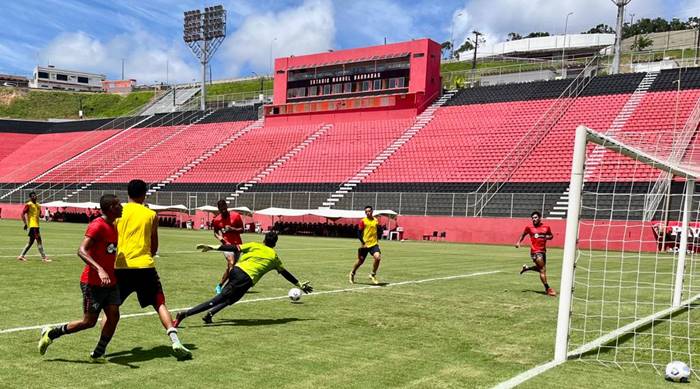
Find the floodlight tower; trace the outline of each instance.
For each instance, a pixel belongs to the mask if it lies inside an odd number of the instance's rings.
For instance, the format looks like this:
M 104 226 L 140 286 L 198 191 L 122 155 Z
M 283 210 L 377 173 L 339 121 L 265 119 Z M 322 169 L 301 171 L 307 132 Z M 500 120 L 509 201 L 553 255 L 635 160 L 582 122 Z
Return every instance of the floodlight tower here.
M 203 112 L 206 108 L 206 71 L 208 63 L 224 39 L 226 34 L 226 12 L 222 4 L 210 7 L 205 7 L 204 12 L 197 10 L 193 10 L 184 12 L 184 20 L 183 39 L 200 62 L 202 67 L 201 103 L 200 107 Z
M 611 74 L 615 74 L 619 73 L 620 67 L 621 48 L 622 32 L 624 21 L 624 7 L 629 4 L 631 0 L 611 0 L 618 8 L 617 12 L 616 35 L 615 43 L 614 48 L 614 54 L 611 72 Z

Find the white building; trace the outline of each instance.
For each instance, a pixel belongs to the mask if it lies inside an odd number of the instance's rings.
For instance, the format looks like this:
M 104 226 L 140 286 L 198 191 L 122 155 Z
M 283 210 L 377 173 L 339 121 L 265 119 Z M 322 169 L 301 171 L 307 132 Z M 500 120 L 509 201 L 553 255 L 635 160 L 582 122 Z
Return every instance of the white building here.
M 29 88 L 44 89 L 52 89 L 82 91 L 102 91 L 102 83 L 106 78 L 104 74 L 99 74 L 76 71 L 62 69 L 58 69 L 51 65 L 45 67 L 37 66 L 34 70 L 32 79 L 29 83 Z
M 478 58 L 494 56 L 525 57 L 560 57 L 564 48 L 567 56 L 571 55 L 580 56 L 589 56 L 601 50 L 614 44 L 615 40 L 615 34 L 568 34 L 566 35 L 560 35 L 532 38 L 527 38 L 511 41 L 501 42 L 490 45 L 488 43 L 478 48 L 477 55 Z M 473 55 L 473 51 L 460 53 L 460 60 L 470 60 Z

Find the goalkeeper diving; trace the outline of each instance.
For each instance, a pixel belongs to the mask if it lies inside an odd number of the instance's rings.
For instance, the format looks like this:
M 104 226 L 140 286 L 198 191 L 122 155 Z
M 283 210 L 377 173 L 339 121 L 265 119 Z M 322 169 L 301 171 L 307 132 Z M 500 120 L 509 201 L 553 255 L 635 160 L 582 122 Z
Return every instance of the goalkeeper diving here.
M 274 248 L 278 239 L 277 232 L 271 231 L 265 235 L 263 243 L 251 242 L 240 246 L 240 258 L 231 268 L 227 282 L 220 294 L 186 311 L 178 313 L 173 326 L 178 327 L 185 318 L 208 310 L 202 320 L 208 324 L 212 323 L 213 316 L 224 308 L 239 301 L 251 287 L 255 285 L 263 276 L 271 270 L 275 270 L 288 281 L 306 293 L 311 293 L 313 289 L 309 282 L 300 283 L 293 275 L 284 268 Z M 234 245 L 209 245 L 199 244 L 196 248 L 204 252 L 213 250 L 231 252 L 238 248 Z

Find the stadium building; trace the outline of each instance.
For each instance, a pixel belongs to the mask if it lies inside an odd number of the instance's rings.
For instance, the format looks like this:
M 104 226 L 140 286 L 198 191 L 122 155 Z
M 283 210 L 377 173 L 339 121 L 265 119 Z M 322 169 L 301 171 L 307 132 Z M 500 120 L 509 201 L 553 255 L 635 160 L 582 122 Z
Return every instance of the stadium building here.
M 42 89 L 66 90 L 79 91 L 88 91 L 95 92 L 102 91 L 102 82 L 106 79 L 105 75 L 72 70 L 58 69 L 51 65 L 45 67 L 38 66 L 34 69 L 32 78 L 29 83 L 29 88 Z

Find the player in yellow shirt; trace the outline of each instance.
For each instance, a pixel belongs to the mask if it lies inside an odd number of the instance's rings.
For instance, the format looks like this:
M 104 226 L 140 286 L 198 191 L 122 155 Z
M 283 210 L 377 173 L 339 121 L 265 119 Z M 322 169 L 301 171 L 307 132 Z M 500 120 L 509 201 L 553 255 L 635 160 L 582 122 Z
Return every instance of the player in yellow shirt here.
M 370 280 L 376 285 L 380 283 L 376 276 L 381 260 L 381 251 L 378 242 L 381 235 L 381 227 L 378 220 L 373 217 L 373 207 L 368 205 L 364 209 L 366 217 L 361 220 L 358 230 L 358 238 L 361 242 L 361 246 L 358 250 L 358 258 L 353 267 L 349 275 L 349 280 L 351 284 L 355 284 L 355 274 L 357 270 L 364 262 L 368 254 L 372 254 L 374 261 L 372 271 L 369 275 Z
M 20 255 L 17 259 L 21 261 L 26 261 L 26 254 L 36 240 L 39 252 L 42 258 L 43 262 L 52 262 L 46 255 L 44 250 L 39 228 L 39 221 L 41 217 L 41 206 L 37 201 L 37 197 L 36 193 L 32 191 L 29 195 L 31 199 L 26 203 L 21 215 L 22 220 L 24 224 L 24 231 L 28 230 L 29 241 L 28 242 Z
M 233 304 L 242 298 L 248 290 L 260 280 L 268 271 L 275 270 L 288 281 L 299 288 L 307 294 L 312 292 L 313 288 L 308 281 L 301 283 L 289 272 L 284 268 L 274 248 L 278 239 L 277 232 L 271 231 L 265 235 L 263 243 L 252 242 L 241 245 L 240 250 L 241 256 L 232 268 L 229 274 L 228 283 L 223 287 L 222 292 L 211 299 L 200 304 L 184 312 L 178 312 L 174 326 L 179 326 L 186 317 L 209 310 L 202 319 L 205 323 L 210 324 L 214 315 L 225 307 Z M 236 245 L 221 245 L 217 246 L 200 244 L 196 247 L 204 252 L 214 250 L 232 252 L 236 249 Z
M 115 271 L 122 304 L 131 293 L 136 292 L 139 303 L 142 308 L 152 306 L 157 313 L 161 322 L 172 342 L 172 348 L 175 355 L 179 358 L 189 358 L 192 354 L 180 341 L 177 334 L 177 330 L 173 323 L 171 314 L 165 304 L 165 297 L 159 277 L 155 267 L 154 257 L 158 249 L 158 234 L 157 230 L 158 220 L 156 213 L 144 206 L 147 186 L 144 181 L 136 179 L 129 182 L 128 187 L 129 203 L 123 207 L 122 217 L 116 220 L 116 224 L 118 236 L 117 253 L 115 264 Z

